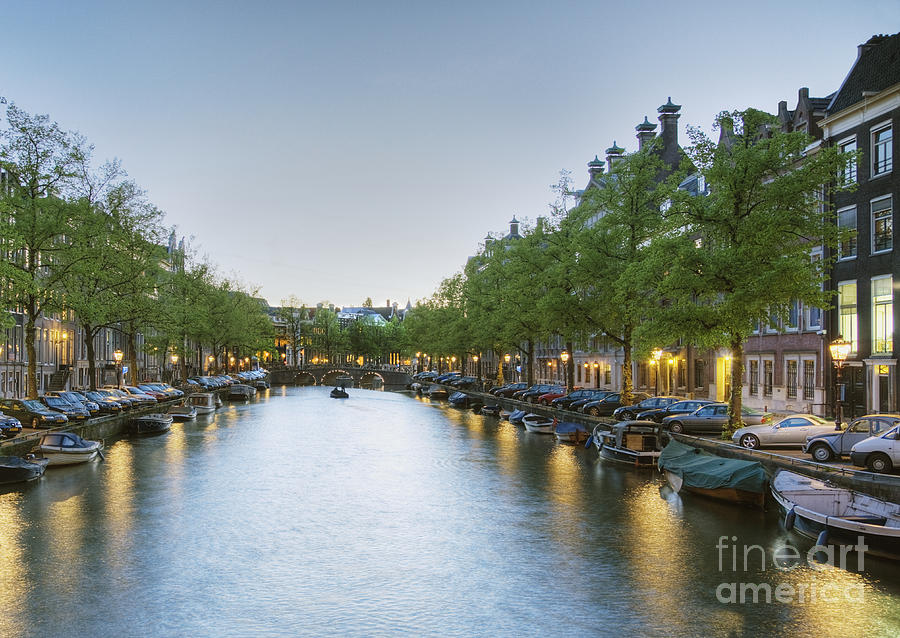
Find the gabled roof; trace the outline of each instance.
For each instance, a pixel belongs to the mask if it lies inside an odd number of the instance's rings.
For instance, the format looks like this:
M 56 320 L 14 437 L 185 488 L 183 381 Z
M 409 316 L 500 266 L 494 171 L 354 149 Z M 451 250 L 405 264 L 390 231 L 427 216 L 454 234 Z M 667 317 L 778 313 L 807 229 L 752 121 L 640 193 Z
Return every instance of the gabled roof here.
M 863 92 L 877 92 L 883 90 L 900 82 L 900 33 L 892 35 L 874 35 L 865 44 L 861 45 L 858 57 L 842 84 L 828 106 L 828 113 L 832 114 L 850 107 L 864 99 Z

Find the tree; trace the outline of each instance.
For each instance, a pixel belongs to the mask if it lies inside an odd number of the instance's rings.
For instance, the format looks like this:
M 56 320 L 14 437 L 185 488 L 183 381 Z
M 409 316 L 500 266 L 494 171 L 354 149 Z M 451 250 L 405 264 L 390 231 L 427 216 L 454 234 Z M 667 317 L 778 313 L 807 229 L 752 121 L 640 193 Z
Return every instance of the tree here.
M 36 323 L 46 312 L 62 310 L 62 283 L 73 260 L 62 261 L 61 257 L 80 230 L 77 223 L 78 211 L 69 199 L 73 193 L 72 185 L 79 166 L 88 152 L 80 138 L 61 129 L 45 115 L 31 115 L 9 103 L 6 113 L 9 127 L 0 133 L 0 167 L 8 176 L 8 183 L 0 191 L 0 282 L 0 303 L 5 308 L 21 307 L 24 318 L 25 349 L 28 362 L 26 378 L 26 395 L 31 398 L 37 397 L 37 356 L 35 347 Z
M 283 336 L 290 345 L 292 355 L 291 364 L 295 367 L 299 365 L 298 357 L 301 347 L 303 336 L 303 328 L 308 319 L 306 318 L 308 314 L 306 306 L 295 295 L 291 295 L 281 301 L 281 305 L 277 311 L 277 318 L 283 326 Z
M 751 335 L 756 319 L 785 315 L 794 299 L 817 307 L 828 304 L 822 288 L 826 263 L 811 258 L 811 247 L 822 245 L 836 247 L 840 234 L 824 212 L 821 189 L 832 180 L 847 158 L 834 147 L 806 153 L 812 138 L 801 132 L 783 133 L 772 116 L 753 109 L 720 114 L 715 123 L 722 133 L 718 144 L 696 129 L 689 131 L 693 144 L 687 151 L 711 191 L 707 198 L 678 193 L 670 212 L 677 217 L 681 232 L 655 238 L 653 245 L 653 267 L 646 270 L 644 280 L 652 278 L 659 320 L 643 326 L 652 338 L 684 339 L 698 346 L 729 347 L 732 363 L 728 421 L 724 435 L 740 426 L 744 341 Z

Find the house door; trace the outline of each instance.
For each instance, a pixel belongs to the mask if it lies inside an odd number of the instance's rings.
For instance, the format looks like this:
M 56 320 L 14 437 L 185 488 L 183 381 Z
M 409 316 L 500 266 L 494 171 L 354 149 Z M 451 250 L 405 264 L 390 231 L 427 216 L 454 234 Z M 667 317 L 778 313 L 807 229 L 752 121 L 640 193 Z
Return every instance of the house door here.
M 858 416 L 861 416 L 867 413 L 865 374 L 865 367 L 861 366 L 845 366 L 842 372 L 842 381 L 845 386 L 842 407 L 843 420 L 848 421 Z

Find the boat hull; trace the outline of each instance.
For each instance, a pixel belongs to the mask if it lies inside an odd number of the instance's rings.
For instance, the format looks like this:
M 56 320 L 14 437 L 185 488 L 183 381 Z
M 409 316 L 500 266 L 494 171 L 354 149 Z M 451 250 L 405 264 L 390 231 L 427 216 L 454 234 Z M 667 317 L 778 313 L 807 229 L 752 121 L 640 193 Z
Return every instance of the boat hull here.
M 602 459 L 640 468 L 656 468 L 659 452 L 638 452 L 625 448 L 618 448 L 607 445 L 603 445 L 600 449 L 600 455 Z
M 543 434 L 554 434 L 556 422 L 555 420 L 548 421 L 540 420 L 533 420 L 526 417 L 522 422 L 528 432 Z
M 686 492 L 717 500 L 729 502 L 741 505 L 763 508 L 765 504 L 765 493 L 758 493 L 740 489 L 723 487 L 713 489 L 694 487 L 684 484 L 683 479 L 673 472 L 665 471 L 667 481 L 675 492 Z
M 163 433 L 170 430 L 173 422 L 173 417 L 163 418 L 150 418 L 144 417 L 133 420 L 129 427 L 131 434 L 135 435 L 146 436 Z
M 43 475 L 48 462 L 46 459 L 34 459 L 24 463 L 18 463 L 14 465 L 0 465 L 0 484 L 10 484 L 30 481 L 39 478 Z
M 59 466 L 76 464 L 90 462 L 97 458 L 99 451 L 99 446 L 90 449 L 75 451 L 62 451 L 58 449 L 46 448 L 40 448 L 40 452 L 43 458 L 48 460 L 48 465 L 53 466 Z

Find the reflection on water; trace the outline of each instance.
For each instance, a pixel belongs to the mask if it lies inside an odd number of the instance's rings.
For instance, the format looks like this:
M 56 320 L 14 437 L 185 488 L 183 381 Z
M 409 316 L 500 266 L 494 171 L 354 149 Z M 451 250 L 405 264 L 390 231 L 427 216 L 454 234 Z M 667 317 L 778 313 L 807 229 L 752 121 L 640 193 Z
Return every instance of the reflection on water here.
M 156 437 L 119 440 L 108 448 L 106 462 L 50 470 L 38 484 L 0 494 L 0 588 L 18 593 L 17 604 L 0 616 L 0 636 L 90 633 L 97 636 L 502 635 L 740 636 L 795 635 L 835 636 L 900 634 L 900 599 L 895 566 L 875 563 L 863 573 L 803 566 L 788 572 L 755 563 L 732 569 L 730 549 L 716 549 L 723 537 L 729 546 L 757 545 L 769 556 L 789 542 L 805 552 L 811 544 L 782 530 L 777 516 L 672 493 L 655 473 L 606 464 L 594 452 L 441 403 L 386 393 L 353 391 L 348 401 L 330 400 L 327 388 L 275 388 L 249 403 L 232 403 Z M 859 592 L 859 601 L 720 602 L 721 587 L 732 582 Z

